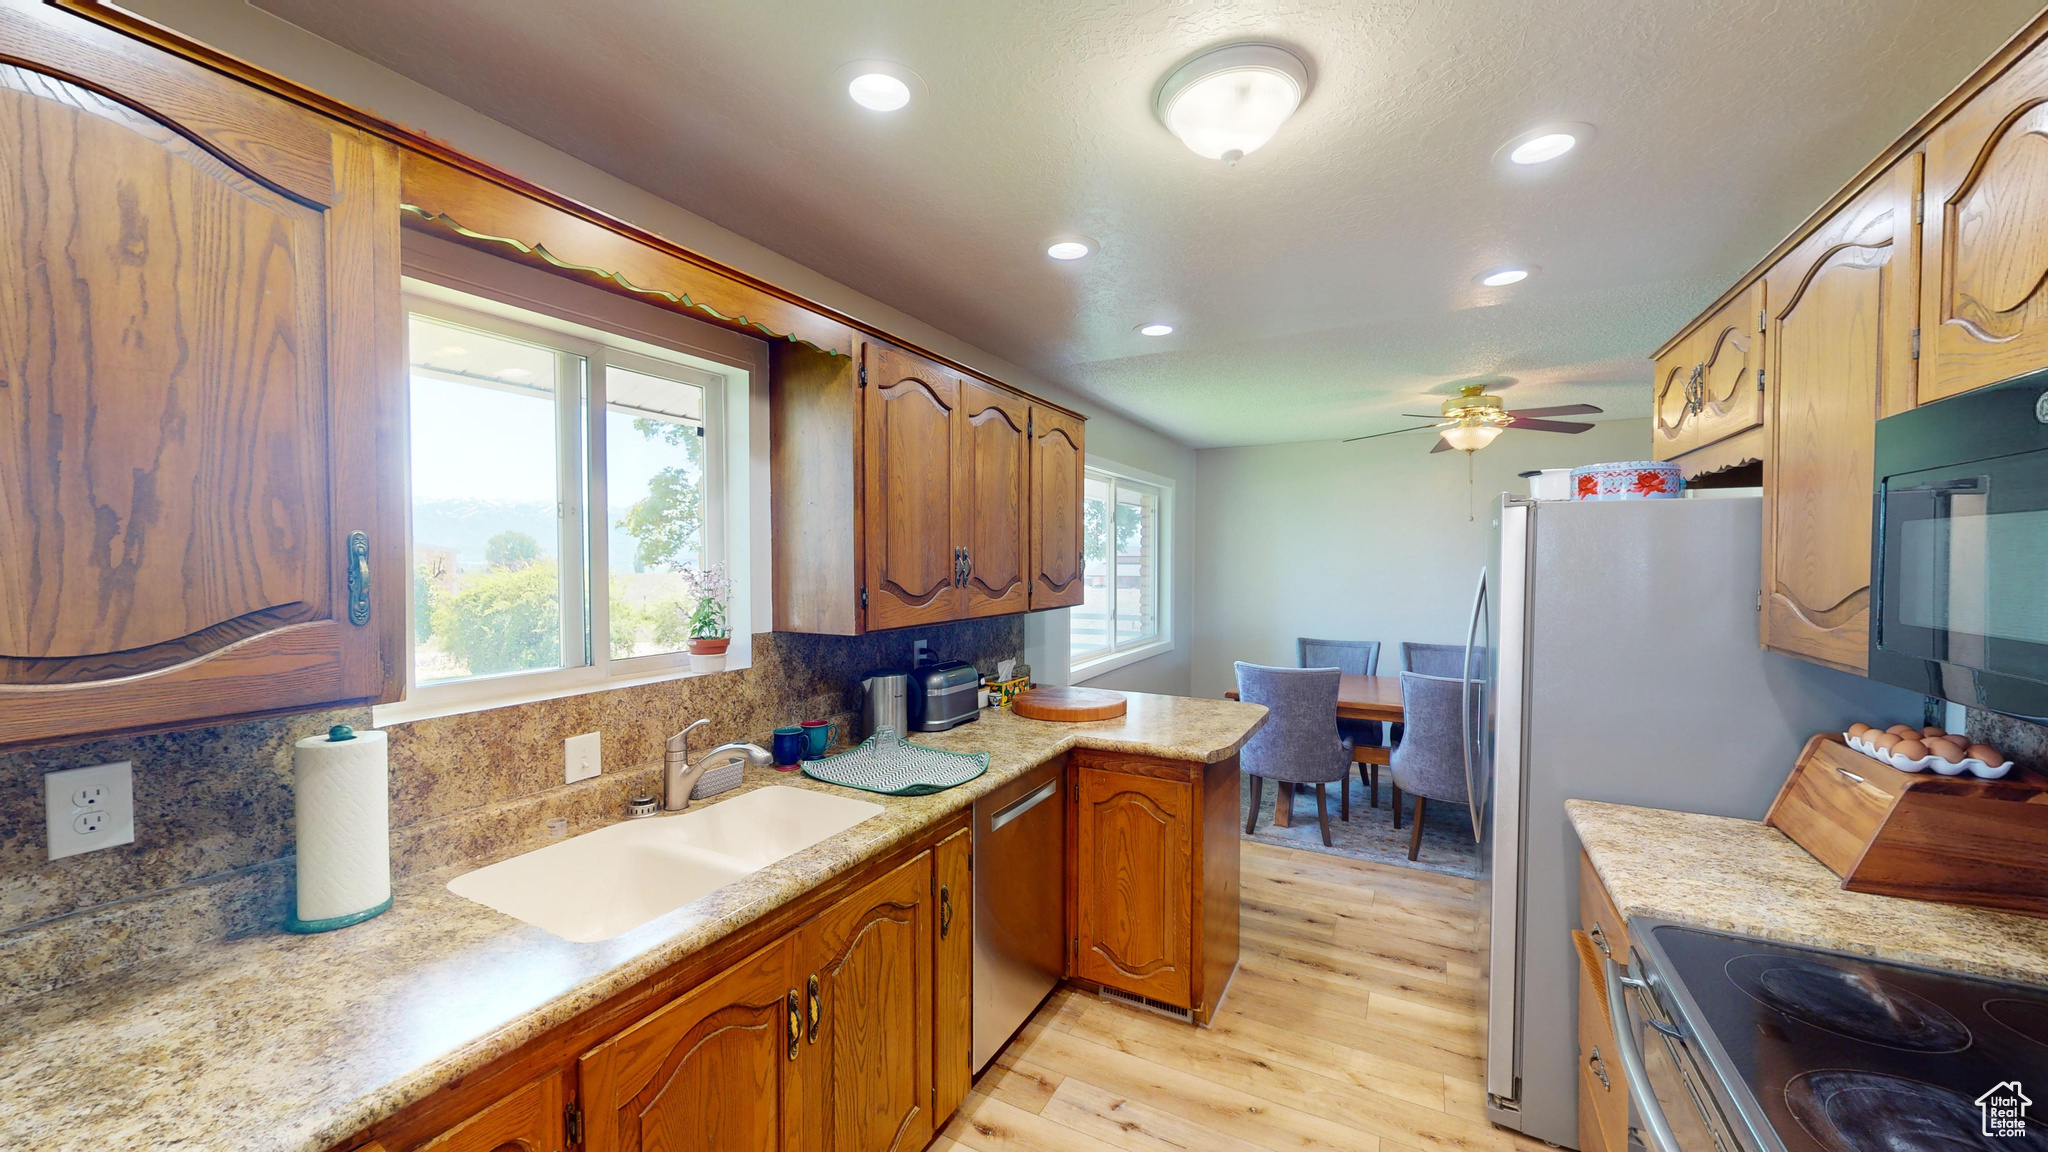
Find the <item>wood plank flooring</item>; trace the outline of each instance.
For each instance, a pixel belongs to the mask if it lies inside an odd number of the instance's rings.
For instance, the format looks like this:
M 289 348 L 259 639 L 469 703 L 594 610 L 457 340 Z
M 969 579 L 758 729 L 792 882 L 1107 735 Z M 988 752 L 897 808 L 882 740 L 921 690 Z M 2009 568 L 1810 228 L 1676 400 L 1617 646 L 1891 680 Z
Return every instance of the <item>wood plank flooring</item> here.
M 1493 1126 L 1485 1120 L 1475 892 L 1470 880 L 1244 841 L 1241 967 L 1210 1029 L 1199 1029 L 1064 987 L 1054 995 L 983 1076 L 932 1147 L 939 1152 L 1533 1152 L 1547 1146 Z

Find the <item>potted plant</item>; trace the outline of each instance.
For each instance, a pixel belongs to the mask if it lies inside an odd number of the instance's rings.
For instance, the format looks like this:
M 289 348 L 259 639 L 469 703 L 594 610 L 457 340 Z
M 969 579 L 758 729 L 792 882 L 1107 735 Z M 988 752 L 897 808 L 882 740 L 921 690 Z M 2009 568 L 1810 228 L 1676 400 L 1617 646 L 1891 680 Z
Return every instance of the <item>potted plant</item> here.
M 727 617 L 727 608 L 731 591 L 730 580 L 723 565 L 715 564 L 703 569 L 685 569 L 681 574 L 683 582 L 694 598 L 694 607 L 688 621 L 689 643 L 692 671 L 700 673 L 718 671 L 724 667 L 730 641 Z

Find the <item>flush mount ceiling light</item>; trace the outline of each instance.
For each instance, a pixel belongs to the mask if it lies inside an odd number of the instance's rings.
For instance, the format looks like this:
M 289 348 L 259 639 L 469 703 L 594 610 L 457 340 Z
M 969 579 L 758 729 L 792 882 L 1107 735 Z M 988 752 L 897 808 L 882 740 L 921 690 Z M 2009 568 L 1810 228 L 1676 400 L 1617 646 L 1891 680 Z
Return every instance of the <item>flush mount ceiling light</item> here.
M 1096 241 L 1086 237 L 1071 236 L 1058 238 L 1050 242 L 1046 250 L 1047 255 L 1053 259 L 1061 261 L 1076 261 L 1092 255 L 1097 249 Z
M 1150 337 L 1160 337 L 1172 334 L 1175 330 L 1174 325 L 1163 323 L 1149 323 L 1139 327 L 1137 331 L 1142 335 Z
M 1308 90 L 1307 68 L 1296 55 L 1273 44 L 1237 44 L 1208 51 L 1180 65 L 1167 77 L 1154 103 L 1160 121 L 1197 155 L 1233 163 L 1267 143 L 1300 104 Z
M 870 72 L 856 76 L 848 84 L 848 94 L 856 104 L 873 111 L 890 112 L 898 110 L 908 105 L 911 95 L 908 85 L 897 77 L 879 72 Z
M 1530 276 L 1534 269 L 1526 267 L 1506 267 L 1484 273 L 1476 278 L 1479 284 L 1488 287 L 1502 287 L 1521 282 Z
M 1541 167 L 1561 158 L 1592 138 L 1595 132 L 1591 125 L 1577 122 L 1546 124 L 1522 133 L 1501 146 L 1496 155 L 1496 160 L 1509 170 L 1524 171 Z

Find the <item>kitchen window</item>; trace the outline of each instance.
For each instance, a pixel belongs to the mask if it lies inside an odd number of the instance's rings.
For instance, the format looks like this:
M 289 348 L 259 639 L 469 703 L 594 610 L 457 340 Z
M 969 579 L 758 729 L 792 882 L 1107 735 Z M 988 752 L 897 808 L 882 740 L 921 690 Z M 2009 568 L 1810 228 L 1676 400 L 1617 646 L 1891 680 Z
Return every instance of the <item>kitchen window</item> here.
M 684 574 L 727 564 L 723 426 L 729 368 L 665 348 L 408 279 L 406 300 L 410 389 L 411 655 L 406 702 L 392 710 L 428 716 L 680 675 L 688 668 L 688 618 L 695 603 Z
M 1159 478 L 1104 463 L 1085 470 L 1083 510 L 1084 603 L 1071 611 L 1068 634 L 1075 677 L 1100 673 L 1172 649 L 1168 604 L 1170 557 L 1167 525 L 1173 485 Z

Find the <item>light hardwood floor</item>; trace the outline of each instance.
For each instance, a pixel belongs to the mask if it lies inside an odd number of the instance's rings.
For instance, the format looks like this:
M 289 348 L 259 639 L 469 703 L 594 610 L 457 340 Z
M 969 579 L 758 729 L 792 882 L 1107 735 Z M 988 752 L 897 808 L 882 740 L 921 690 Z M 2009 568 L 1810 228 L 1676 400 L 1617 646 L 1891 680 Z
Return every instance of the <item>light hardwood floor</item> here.
M 1210 1029 L 1199 1029 L 1064 987 L 1053 996 L 985 1074 L 932 1148 L 981 1152 L 1073 1149 L 1088 1152 L 1280 1152 L 1284 1150 L 1534 1152 L 1547 1146 L 1491 1125 L 1485 1120 L 1474 884 L 1468 880 L 1246 841 L 1242 844 L 1242 965 Z

